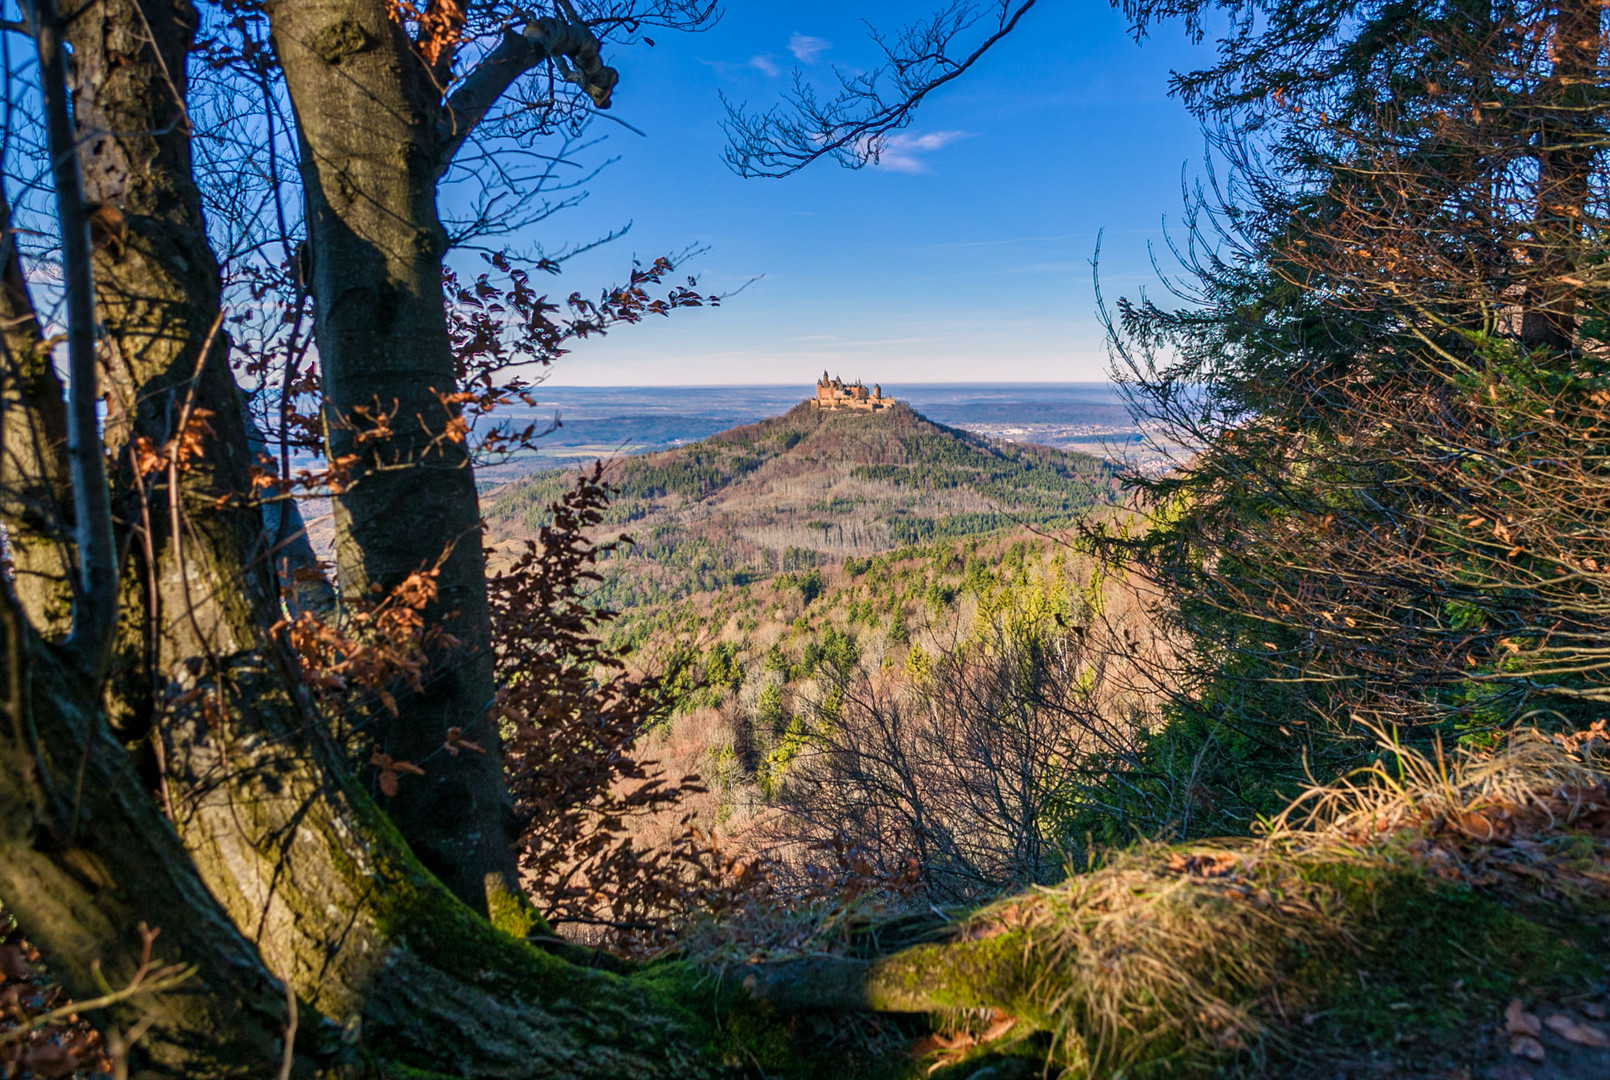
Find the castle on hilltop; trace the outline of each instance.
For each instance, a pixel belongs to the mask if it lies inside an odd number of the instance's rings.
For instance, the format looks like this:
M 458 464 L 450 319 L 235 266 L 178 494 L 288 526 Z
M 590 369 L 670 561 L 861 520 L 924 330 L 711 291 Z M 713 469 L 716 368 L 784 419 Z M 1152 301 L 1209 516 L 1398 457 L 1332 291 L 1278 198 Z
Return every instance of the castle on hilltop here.
M 893 400 L 884 397 L 880 386 L 875 384 L 870 390 L 858 380 L 852 384 L 846 384 L 838 377 L 830 379 L 825 371 L 816 385 L 816 396 L 808 401 L 813 408 L 827 410 L 845 409 L 870 412 L 886 409 L 893 405 Z

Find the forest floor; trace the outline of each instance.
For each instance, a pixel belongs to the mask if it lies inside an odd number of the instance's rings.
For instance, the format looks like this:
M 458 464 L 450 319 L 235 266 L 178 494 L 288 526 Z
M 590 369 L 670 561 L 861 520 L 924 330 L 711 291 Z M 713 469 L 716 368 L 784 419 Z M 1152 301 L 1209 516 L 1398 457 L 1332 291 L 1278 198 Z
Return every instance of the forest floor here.
M 1267 1077 L 1282 1080 L 1590 1080 L 1610 1077 L 1610 784 L 1603 726 L 1578 740 L 1522 735 L 1498 753 L 1434 762 L 1388 746 L 1373 774 L 1316 790 L 1263 836 L 1175 845 L 1145 844 L 1115 853 L 1089 872 L 988 905 L 948 928 L 942 942 L 905 949 L 873 965 L 881 985 L 916 987 L 933 1005 L 932 1031 L 845 1075 L 982 1080 L 1021 1078 Z M 785 1054 L 760 1066 L 770 1076 L 810 1076 L 813 1065 Z
M 1351 782 L 1316 789 L 1260 837 L 1172 845 L 1140 844 L 1054 886 L 1030 890 L 949 920 L 937 936 L 872 961 L 873 982 L 929 1001 L 930 1015 L 883 1019 L 850 1013 L 788 1015 L 734 1000 L 723 1042 L 744 1045 L 732 1058 L 734 1077 L 935 1077 L 941 1080 L 1139 1080 L 1146 1077 L 1267 1077 L 1282 1080 L 1610 1080 L 1610 741 L 1602 725 L 1573 738 L 1522 735 L 1495 753 L 1433 761 L 1386 746 L 1378 769 Z M 104 1059 L 99 1039 L 75 1017 L 16 1044 L 5 1030 L 61 1001 L 9 926 L 0 959 L 0 1075 L 62 1078 Z M 719 956 L 720 926 L 712 938 L 660 963 L 723 970 L 721 983 L 741 985 L 748 962 L 786 959 L 787 947 L 758 957 Z M 824 955 L 823 941 L 799 940 L 791 951 L 806 960 Z M 847 954 L 841 925 L 836 952 Z

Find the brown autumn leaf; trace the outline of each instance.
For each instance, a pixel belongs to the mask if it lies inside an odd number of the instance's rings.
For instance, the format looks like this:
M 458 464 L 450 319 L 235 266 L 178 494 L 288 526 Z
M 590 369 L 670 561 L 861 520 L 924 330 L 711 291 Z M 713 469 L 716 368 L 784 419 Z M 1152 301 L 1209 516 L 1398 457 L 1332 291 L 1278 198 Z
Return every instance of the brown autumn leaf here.
M 420 776 L 426 775 L 425 770 L 410 762 L 396 760 L 389 755 L 374 751 L 371 756 L 371 763 L 379 770 L 378 784 L 383 794 L 392 798 L 399 792 L 399 773 Z
M 1456 829 L 1472 840 L 1482 843 L 1503 842 L 1513 831 L 1513 824 L 1507 819 L 1508 815 L 1497 809 L 1490 808 L 1468 812 L 1459 816 L 1455 824 Z
M 25 980 L 31 975 L 32 971 L 26 960 L 22 947 L 15 943 L 0 944 L 0 979 Z
M 32 1045 L 21 1052 L 16 1063 L 27 1072 L 49 1080 L 70 1075 L 77 1067 L 76 1056 L 72 1047 L 49 1042 Z
M 980 1042 L 967 1032 L 936 1033 L 919 1040 L 913 1048 L 914 1055 L 920 1058 L 936 1054 L 936 1060 L 926 1069 L 929 1075 L 958 1061 L 972 1048 Z
M 1170 872 L 1212 878 L 1227 876 L 1241 867 L 1242 859 L 1231 852 L 1210 852 L 1192 854 L 1174 853 L 1166 867 Z
M 1549 1016 L 1543 1023 L 1546 1027 L 1567 1041 L 1577 1045 L 1603 1048 L 1610 1047 L 1610 1036 L 1601 1029 L 1587 1024 L 1579 1023 L 1561 1013 Z
M 913 1052 L 918 1056 L 922 1056 L 949 1051 L 964 1050 L 974 1045 L 976 1040 L 967 1032 L 938 1032 L 926 1036 L 918 1040 L 913 1047 Z
M 1509 1003 L 1505 1013 L 1505 1033 L 1514 1036 L 1529 1036 L 1535 1039 L 1541 1036 L 1542 1024 L 1537 1016 L 1526 1011 L 1520 999 L 1514 999 Z
M 1532 1061 L 1541 1062 L 1546 1059 L 1546 1052 L 1542 1044 L 1534 1037 L 1527 1035 L 1516 1035 L 1511 1037 L 1510 1048 L 1511 1055 L 1525 1058 Z
M 176 465 L 181 469 L 187 468 L 190 460 L 203 457 L 205 448 L 204 436 L 215 434 L 209 422 L 216 414 L 210 410 L 198 407 L 192 410 L 185 423 L 183 430 L 178 433 L 176 444 L 170 444 Z
M 451 755 L 456 756 L 461 749 L 466 749 L 478 754 L 485 754 L 486 750 L 479 744 L 463 737 L 462 728 L 455 726 L 448 729 L 444 748 Z
M 1005 1036 L 1017 1023 L 1017 1018 L 995 1010 L 993 1022 L 977 1040 L 981 1043 L 992 1042 Z
M 165 462 L 150 439 L 144 436 L 138 436 L 135 441 L 131 451 L 134 458 L 135 468 L 142 477 L 160 470 L 165 467 Z
M 96 251 L 110 251 L 114 257 L 119 257 L 123 252 L 127 229 L 124 215 L 118 207 L 109 203 L 93 203 L 89 209 L 88 218 L 92 245 Z

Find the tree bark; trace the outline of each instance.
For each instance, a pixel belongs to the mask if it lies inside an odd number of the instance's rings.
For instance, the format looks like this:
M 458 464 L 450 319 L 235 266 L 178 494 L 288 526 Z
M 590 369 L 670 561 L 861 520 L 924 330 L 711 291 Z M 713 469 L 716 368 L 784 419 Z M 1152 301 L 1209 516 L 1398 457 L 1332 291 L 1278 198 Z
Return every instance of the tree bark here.
M 1526 309 L 1522 317 L 1522 341 L 1529 346 L 1564 354 L 1576 345 L 1578 284 L 1569 282 L 1586 255 L 1582 230 L 1591 195 L 1595 160 L 1602 148 L 1602 133 L 1592 127 L 1602 89 L 1600 56 L 1604 43 L 1601 25 L 1602 7 L 1594 0 L 1562 0 L 1554 17 L 1551 74 L 1542 92 L 1542 105 L 1536 137 L 1538 170 L 1533 279 L 1527 288 Z
M 3 437 L 0 441 L 0 521 L 6 529 L 6 544 L 15 574 L 13 589 L 27 619 L 50 639 L 63 638 L 69 630 L 71 591 L 71 493 L 67 474 L 65 392 L 45 345 L 12 232 L 9 203 L 0 189 L 0 408 L 3 412 Z
M 67 641 L 85 674 L 99 674 L 110 651 L 118 615 L 118 557 L 113 535 L 105 462 L 99 431 L 94 282 L 91 261 L 91 220 L 80 163 L 81 154 L 68 97 L 67 50 L 56 0 L 31 0 L 23 5 L 37 45 L 39 78 L 59 233 L 68 377 L 66 460 L 71 482 L 76 565 L 71 596 L 71 625 Z
M 0 645 L 8 662 L 0 722 L 0 895 L 68 992 L 83 1001 L 99 994 L 96 965 L 115 988 L 123 986 L 139 964 L 141 924 L 159 929 L 155 961 L 196 966 L 196 976 L 169 993 L 117 1004 L 90 1017 L 106 1031 L 149 1025 L 130 1064 L 133 1074 L 198 1079 L 279 1076 L 288 1012 L 284 992 L 238 927 L 242 912 L 219 906 L 207 881 L 153 801 L 78 678 L 26 630 L 9 598 L 0 593 Z M 348 982 L 344 996 L 324 988 L 319 997 L 345 1005 L 335 1026 L 304 1003 L 299 1010 L 293 1076 L 342 1076 L 361 1057 L 389 1076 L 388 1061 L 405 1064 L 427 1076 L 516 1079 L 695 1078 L 725 1074 L 720 1054 L 705 1045 L 695 1000 L 718 1006 L 711 983 L 691 971 L 685 978 L 631 979 L 566 963 L 498 932 L 417 868 L 403 848 L 344 832 L 352 823 L 311 816 L 265 849 L 280 852 L 282 874 L 306 902 L 295 917 L 322 924 L 343 923 L 362 948 L 331 937 L 330 961 Z M 343 853 L 345 873 L 308 879 L 307 848 Z M 263 909 L 267 931 L 297 937 L 275 914 L 286 905 L 274 898 Z M 260 788 L 272 805 L 276 778 L 260 770 Z M 299 968 L 300 981 L 317 992 L 322 984 Z
M 133 560 L 116 677 L 108 697 L 121 738 L 152 747 L 151 773 L 202 879 L 242 932 L 262 949 L 269 968 L 322 1011 L 341 1019 L 361 1012 L 376 965 L 390 963 L 398 913 L 388 887 L 404 888 L 415 903 L 441 904 L 442 893 L 359 789 L 312 712 L 293 662 L 268 629 L 279 615 L 261 512 L 248 502 L 250 454 L 243 403 L 226 363 L 227 343 L 219 329 L 219 282 L 192 176 L 184 104 L 184 65 L 196 28 L 193 8 L 170 0 L 93 0 L 78 10 L 69 28 L 79 78 L 75 96 L 88 189 L 103 223 L 95 255 L 100 321 L 107 329 L 110 410 L 105 439 L 120 467 L 118 505 Z M 183 428 L 187 415 L 200 450 L 179 466 L 172 460 L 147 476 L 137 464 L 140 438 L 160 452 Z
M 281 1062 L 288 1011 L 284 991 L 193 872 L 188 856 L 108 728 L 84 682 L 29 630 L 9 595 L 0 594 L 0 644 L 5 649 L 4 718 L 0 722 L 0 897 L 44 954 L 52 974 L 80 1001 L 100 995 L 95 969 L 115 988 L 125 987 L 141 962 L 141 925 L 158 930 L 154 961 L 195 966 L 196 975 L 169 993 L 122 1002 L 91 1016 L 107 1032 L 150 1025 L 134 1051 L 131 1072 L 166 1077 L 271 1076 Z M 318 1016 L 299 1018 L 306 1045 L 329 1039 Z
M 442 754 L 451 727 L 490 749 L 500 741 L 487 713 L 494 689 L 479 505 L 466 445 L 448 434 L 459 408 L 441 399 L 456 389 L 456 373 L 445 320 L 441 277 L 446 238 L 434 204 L 440 167 L 436 134 L 441 97 L 433 76 L 381 0 L 297 0 L 269 5 L 273 34 L 303 139 L 302 166 L 313 267 L 309 285 L 316 307 L 315 330 L 324 377 L 328 450 L 332 461 L 355 455 L 354 481 L 335 499 L 338 577 L 344 597 L 357 600 L 390 591 L 410 575 L 437 566 L 438 599 L 426 612 L 427 624 L 443 635 L 429 649 L 431 668 L 421 692 L 398 695 L 398 713 L 379 737 L 383 753 L 424 766 L 427 776 L 407 778 L 386 808 L 420 859 L 464 901 L 485 912 L 489 890 L 517 890 L 511 810 L 498 754 Z
M 192 177 L 185 66 L 195 35 L 196 11 L 184 0 L 94 0 L 77 8 L 66 30 L 74 53 L 74 99 L 87 197 L 94 208 L 96 315 L 105 330 L 103 382 L 109 401 L 103 441 L 112 464 L 120 546 L 135 556 L 124 580 L 125 611 L 114 669 L 114 718 L 125 739 L 141 738 L 167 710 L 164 701 L 223 675 L 230 656 L 261 651 L 263 629 L 277 617 L 277 599 L 259 511 L 243 498 L 250 490 L 244 406 L 228 366 L 228 338 L 221 328 L 219 271 L 206 237 L 200 198 Z M 173 453 L 182 428 L 194 438 L 194 452 Z

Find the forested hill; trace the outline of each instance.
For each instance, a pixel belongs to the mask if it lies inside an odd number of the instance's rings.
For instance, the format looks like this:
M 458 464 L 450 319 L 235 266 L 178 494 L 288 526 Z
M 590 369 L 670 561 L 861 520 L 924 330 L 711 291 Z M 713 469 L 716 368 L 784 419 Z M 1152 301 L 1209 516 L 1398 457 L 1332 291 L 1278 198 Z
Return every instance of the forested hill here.
M 637 542 L 627 562 L 654 564 L 631 575 L 637 582 L 622 595 L 618 581 L 612 600 L 649 600 L 727 584 L 742 584 L 773 573 L 935 540 L 983 534 L 1025 523 L 1054 528 L 1066 525 L 1113 496 L 1117 469 L 1093 456 L 1026 444 L 999 443 L 933 422 L 903 404 L 879 413 L 819 412 L 802 403 L 784 415 L 736 428 L 676 450 L 618 460 L 609 477 L 619 490 L 605 524 L 624 528 Z M 567 471 L 536 474 L 494 491 L 487 513 L 493 545 L 508 546 L 535 534 L 548 517 L 548 506 L 572 483 L 574 475 Z

